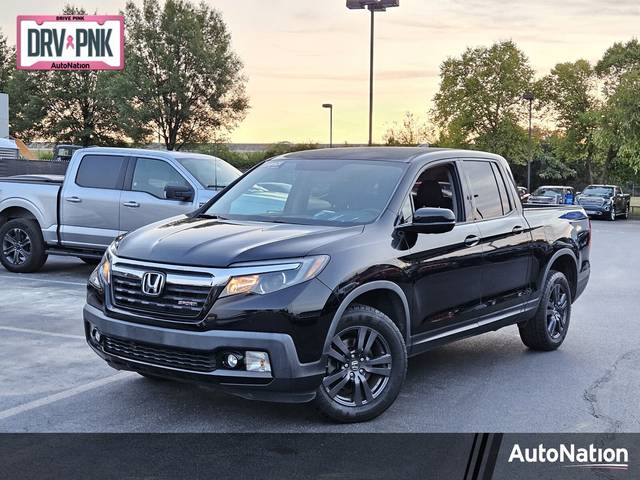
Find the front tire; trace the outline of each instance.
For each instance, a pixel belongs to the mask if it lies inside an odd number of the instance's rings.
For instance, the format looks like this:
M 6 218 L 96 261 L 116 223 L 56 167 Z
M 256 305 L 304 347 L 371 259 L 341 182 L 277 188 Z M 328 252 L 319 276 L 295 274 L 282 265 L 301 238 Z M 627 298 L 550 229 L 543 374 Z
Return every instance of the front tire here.
M 609 220 L 611 221 L 615 221 L 616 219 L 616 214 L 615 205 L 612 205 L 611 209 L 610 214 Z
M 630 205 L 627 205 L 625 209 L 624 217 L 622 217 L 626 220 L 628 220 L 630 217 Z
M 24 218 L 11 220 L 3 225 L 0 229 L 0 262 L 7 270 L 17 273 L 32 273 L 37 271 L 43 266 L 47 259 L 46 247 L 40 227 L 36 221 Z
M 375 418 L 384 412 L 397 398 L 405 378 L 407 367 L 407 351 L 402 335 L 395 324 L 383 313 L 369 306 L 354 304 L 347 309 L 339 323 L 331 344 L 331 350 L 328 357 L 326 375 L 318 389 L 315 402 L 320 412 L 334 420 L 345 423 L 362 422 Z
M 561 346 L 567 334 L 570 322 L 572 297 L 569 284 L 564 274 L 557 271 L 551 271 L 544 288 L 541 301 L 535 316 L 523 324 L 519 324 L 519 331 L 521 339 L 528 348 L 539 351 L 553 351 Z

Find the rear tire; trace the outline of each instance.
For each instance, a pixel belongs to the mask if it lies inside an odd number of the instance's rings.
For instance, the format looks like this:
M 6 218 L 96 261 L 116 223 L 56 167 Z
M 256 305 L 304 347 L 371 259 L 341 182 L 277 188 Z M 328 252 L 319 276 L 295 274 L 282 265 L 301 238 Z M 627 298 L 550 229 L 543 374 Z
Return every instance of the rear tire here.
M 325 376 L 317 391 L 315 403 L 320 412 L 330 418 L 339 422 L 350 423 L 367 421 L 380 415 L 394 402 L 400 391 L 406 375 L 407 365 L 407 352 L 403 337 L 395 324 L 383 313 L 369 306 L 356 304 L 349 307 L 341 318 L 333 338 Z
M 539 351 L 553 351 L 561 346 L 567 334 L 570 322 L 572 297 L 569 284 L 564 274 L 557 271 L 551 271 L 544 287 L 539 307 L 534 317 L 518 326 L 521 339 L 528 348 Z
M 0 229 L 0 262 L 7 270 L 17 273 L 32 273 L 37 271 L 43 266 L 47 259 L 46 248 L 41 229 L 35 220 L 24 218 L 11 220 L 3 225 Z

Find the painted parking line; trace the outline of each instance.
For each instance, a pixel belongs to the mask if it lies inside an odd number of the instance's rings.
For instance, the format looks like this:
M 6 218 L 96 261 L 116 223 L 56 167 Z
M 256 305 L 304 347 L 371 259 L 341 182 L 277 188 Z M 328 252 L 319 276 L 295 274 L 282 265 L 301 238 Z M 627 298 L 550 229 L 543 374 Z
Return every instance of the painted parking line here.
M 121 372 L 114 375 L 82 385 L 33 401 L 0 412 L 0 421 L 32 410 L 33 410 L 80 394 L 130 377 L 134 375 L 132 372 Z
M 76 339 L 85 340 L 85 336 L 81 335 L 66 334 L 30 329 L 12 327 L 4 326 L 0 326 L 0 330 L 15 332 L 20 333 L 25 333 L 41 335 L 57 337 L 64 338 Z
M 76 282 L 57 280 L 48 279 L 22 276 L 18 275 L 6 275 L 0 274 L 0 279 L 5 278 L 13 280 L 21 280 L 39 282 L 44 282 L 58 284 L 80 286 L 84 287 L 87 284 L 83 282 Z

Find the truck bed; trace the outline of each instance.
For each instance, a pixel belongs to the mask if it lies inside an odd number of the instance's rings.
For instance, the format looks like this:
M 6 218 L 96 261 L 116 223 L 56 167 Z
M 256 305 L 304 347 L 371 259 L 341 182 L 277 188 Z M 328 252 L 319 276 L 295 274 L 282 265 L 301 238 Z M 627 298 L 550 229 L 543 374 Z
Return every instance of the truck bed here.
M 27 175 L 19 175 L 7 177 L 0 177 L 0 182 L 30 183 L 36 183 L 34 184 L 44 183 L 49 184 L 62 185 L 64 179 L 64 175 L 56 175 L 34 174 L 29 174 Z

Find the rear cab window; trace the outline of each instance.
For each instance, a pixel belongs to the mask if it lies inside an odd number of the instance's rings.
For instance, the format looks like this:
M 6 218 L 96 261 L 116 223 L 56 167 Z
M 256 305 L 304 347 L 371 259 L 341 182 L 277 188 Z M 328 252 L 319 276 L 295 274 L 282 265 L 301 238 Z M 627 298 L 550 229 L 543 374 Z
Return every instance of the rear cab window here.
M 473 216 L 476 221 L 482 221 L 501 217 L 509 213 L 512 209 L 504 180 L 501 173 L 497 167 L 493 162 L 480 160 L 464 160 L 464 166 L 466 173 L 474 207 L 473 210 Z
M 122 190 L 127 161 L 127 157 L 107 155 L 86 155 L 81 160 L 76 176 L 75 181 L 76 185 L 86 188 L 91 188 L 117 190 Z

